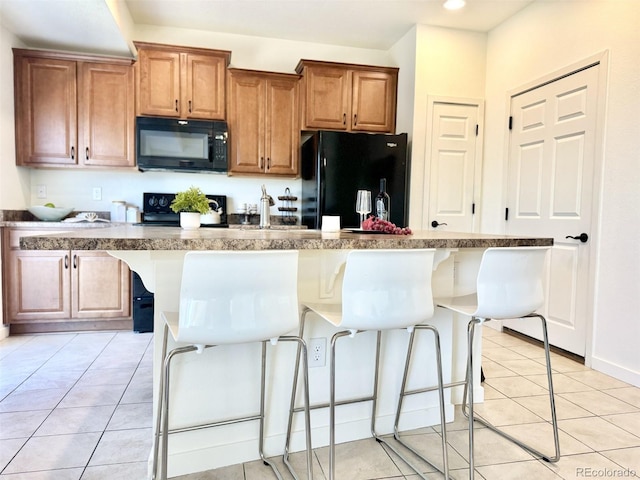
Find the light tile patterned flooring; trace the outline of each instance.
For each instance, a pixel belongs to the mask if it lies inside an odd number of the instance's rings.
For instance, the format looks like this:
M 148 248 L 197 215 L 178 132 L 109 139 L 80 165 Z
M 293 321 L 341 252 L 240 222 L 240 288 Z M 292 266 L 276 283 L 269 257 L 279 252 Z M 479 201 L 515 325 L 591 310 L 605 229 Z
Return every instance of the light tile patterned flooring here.
M 142 480 L 146 478 L 148 452 L 151 447 L 152 404 L 151 363 L 152 335 L 126 332 L 17 336 L 0 341 L 0 480 Z M 540 461 L 485 428 L 476 429 L 476 478 L 490 480 L 523 479 L 640 478 L 640 389 L 589 369 L 569 359 L 553 354 L 552 362 L 561 435 L 562 459 L 554 465 Z M 515 435 L 527 439 L 547 451 L 551 445 L 549 421 L 542 348 L 519 339 L 484 327 L 484 363 L 486 400 L 477 410 Z M 340 480 L 419 479 L 395 455 L 373 440 L 362 440 L 337 446 L 337 476 Z M 260 462 L 250 462 L 198 474 L 182 476 L 180 480 L 257 480 L 273 478 L 269 469 Z M 448 425 L 449 456 L 453 479 L 467 479 L 467 436 L 462 416 L 458 411 L 457 420 Z M 428 428 L 410 433 L 408 440 L 436 463 L 440 462 L 438 428 Z M 314 479 L 325 480 L 328 463 L 328 448 L 316 448 L 314 452 Z M 440 479 L 442 475 L 425 465 L 424 472 L 429 479 Z M 300 472 L 304 472 L 304 459 L 299 453 L 292 457 Z

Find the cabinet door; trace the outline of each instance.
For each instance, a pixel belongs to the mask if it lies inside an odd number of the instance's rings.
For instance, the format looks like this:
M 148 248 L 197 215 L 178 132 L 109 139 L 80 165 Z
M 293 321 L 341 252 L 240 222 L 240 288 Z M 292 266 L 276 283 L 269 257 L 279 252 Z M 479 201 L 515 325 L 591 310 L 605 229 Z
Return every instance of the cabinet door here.
M 304 73 L 305 88 L 303 128 L 347 130 L 350 117 L 350 95 L 349 74 L 348 70 L 338 68 L 309 66 Z
M 71 251 L 71 281 L 72 317 L 77 318 L 122 318 L 130 315 L 130 271 L 126 264 L 105 252 L 99 251 Z
M 298 114 L 298 78 L 288 79 L 270 79 L 267 84 L 267 104 L 266 109 L 267 113 L 266 134 L 265 140 L 266 144 L 266 172 L 270 174 L 296 175 L 298 171 L 298 157 L 300 137 Z
M 81 163 L 85 165 L 106 166 L 135 166 L 134 139 L 134 125 L 135 121 L 134 104 L 134 85 L 133 66 L 81 63 L 79 67 L 78 83 L 79 89 L 79 135 L 78 144 Z
M 17 250 L 12 252 L 9 256 L 6 272 L 7 276 L 6 282 L 10 282 L 8 294 L 6 311 L 8 315 L 7 322 L 12 323 L 39 321 L 46 322 L 70 317 L 70 303 L 69 294 L 70 284 L 68 267 L 70 259 L 67 251 L 55 251 L 29 252 Z
M 139 84 L 138 95 L 138 115 L 153 115 L 175 117 L 180 117 L 180 53 L 150 49 L 140 49 L 138 63 Z
M 17 147 L 16 165 L 36 166 L 50 164 L 66 164 L 73 165 L 77 163 L 76 62 L 72 61 L 19 56 L 15 58 L 16 143 Z
M 225 79 L 226 59 L 222 57 L 192 54 L 185 54 L 186 72 L 186 84 L 182 104 L 182 117 L 200 119 L 225 120 Z
M 356 131 L 383 132 L 395 132 L 396 90 L 397 76 L 386 72 L 360 71 L 352 71 L 353 92 L 351 126 L 351 130 Z
M 258 76 L 248 74 L 234 73 L 229 76 L 229 120 L 230 142 L 229 173 L 264 173 L 266 162 L 264 144 L 265 122 L 265 97 L 266 81 Z

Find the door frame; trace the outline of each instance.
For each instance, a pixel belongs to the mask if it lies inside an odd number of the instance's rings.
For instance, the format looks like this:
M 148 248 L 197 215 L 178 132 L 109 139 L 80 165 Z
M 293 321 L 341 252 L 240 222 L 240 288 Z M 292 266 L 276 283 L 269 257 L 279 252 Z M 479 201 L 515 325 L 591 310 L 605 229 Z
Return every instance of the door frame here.
M 596 125 L 594 143 L 594 165 L 592 187 L 591 229 L 589 241 L 591 245 L 588 270 L 588 287 L 587 298 L 590 299 L 586 307 L 587 314 L 586 325 L 585 366 L 591 367 L 593 356 L 593 336 L 594 326 L 597 320 L 594 316 L 597 299 L 595 292 L 597 291 L 600 266 L 599 261 L 601 222 L 600 212 L 603 193 L 603 179 L 606 161 L 604 144 L 606 123 L 605 118 L 607 99 L 609 64 L 609 50 L 604 50 L 586 58 L 507 91 L 505 102 L 507 116 L 503 150 L 507 154 L 503 167 L 503 179 L 502 198 L 503 212 L 507 208 L 508 180 L 510 160 L 509 156 L 511 136 L 508 129 L 508 122 L 511 109 L 511 101 L 513 97 L 543 86 L 582 70 L 599 64 L 598 85 L 598 98 L 596 116 Z M 503 214 L 502 231 L 506 232 L 506 221 Z
M 475 205 L 475 212 L 473 216 L 472 233 L 479 233 L 482 208 L 482 174 L 484 143 L 484 99 L 465 97 L 457 97 L 429 95 L 427 101 L 425 144 L 424 157 L 428 162 L 423 171 L 423 180 L 421 229 L 429 230 L 430 191 L 432 166 L 431 150 L 433 143 L 433 137 L 434 129 L 431 120 L 436 102 L 456 105 L 478 107 L 478 126 L 479 130 L 476 143 L 473 187 L 474 191 L 473 198 Z

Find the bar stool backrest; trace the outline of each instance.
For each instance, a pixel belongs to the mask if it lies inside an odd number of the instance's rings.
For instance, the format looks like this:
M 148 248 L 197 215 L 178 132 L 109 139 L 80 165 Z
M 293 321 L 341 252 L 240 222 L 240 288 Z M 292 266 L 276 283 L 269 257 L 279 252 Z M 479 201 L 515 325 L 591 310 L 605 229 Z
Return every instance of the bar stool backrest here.
M 273 339 L 297 329 L 299 325 L 297 287 L 298 265 L 298 251 L 221 251 L 189 252 L 185 255 L 180 296 L 178 341 L 192 344 L 211 345 L 252 342 Z
M 400 328 L 416 325 L 432 317 L 434 311 L 431 282 L 435 249 L 430 249 L 396 250 L 355 250 L 348 253 L 346 262 L 342 292 L 342 320 L 341 327 L 354 330 L 378 330 Z
M 478 308 L 473 316 L 481 318 L 500 319 L 519 318 L 534 312 L 544 304 L 543 274 L 546 254 L 551 247 L 515 247 L 513 248 L 489 248 L 484 252 L 477 277 L 477 294 Z

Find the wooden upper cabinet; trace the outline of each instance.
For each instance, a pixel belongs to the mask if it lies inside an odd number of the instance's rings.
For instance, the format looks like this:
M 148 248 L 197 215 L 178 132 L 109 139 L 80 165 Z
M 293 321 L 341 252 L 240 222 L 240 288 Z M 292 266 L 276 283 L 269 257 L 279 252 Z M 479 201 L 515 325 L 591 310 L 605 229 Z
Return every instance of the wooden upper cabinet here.
M 79 78 L 78 139 L 80 162 L 86 166 L 135 166 L 134 135 L 134 73 L 131 66 L 88 63 L 80 63 L 79 68 Z
M 353 91 L 352 95 L 351 128 L 354 131 L 384 132 L 395 133 L 397 73 L 383 71 L 356 70 L 352 71 L 352 85 Z
M 298 172 L 299 144 L 298 91 L 299 75 L 294 75 L 236 69 L 229 69 L 229 85 L 228 102 L 230 141 L 229 174 L 262 174 L 295 176 Z
M 93 166 L 126 167 L 135 165 L 134 140 L 134 78 L 131 60 L 76 55 L 32 50 L 14 49 L 16 148 L 16 164 L 24 166 L 59 166 L 76 167 Z
M 188 118 L 211 119 L 225 120 L 225 89 L 226 70 L 228 62 L 228 56 L 210 55 L 186 54 L 186 89 L 183 93 L 182 105 L 186 105 L 187 110 L 186 114 Z
M 398 68 L 382 67 L 301 60 L 295 71 L 302 74 L 302 129 L 324 129 L 352 131 L 395 133 L 395 125 Z
M 225 120 L 225 85 L 226 71 L 230 58 L 230 51 L 182 47 L 135 42 L 138 49 L 138 61 L 136 65 L 138 78 L 137 85 L 137 115 L 144 115 L 213 120 Z
M 17 165 L 65 164 L 74 166 L 77 162 L 77 103 L 76 62 L 50 58 L 28 57 L 17 55 L 14 62 L 15 84 L 16 159 Z
M 351 99 L 351 89 L 349 83 L 349 73 L 347 69 L 319 66 L 305 68 L 303 82 L 305 86 L 304 90 L 303 127 L 307 128 L 348 130 L 347 122 Z
M 138 60 L 137 64 L 138 78 L 137 87 L 138 115 L 154 115 L 176 117 L 180 117 L 180 53 L 140 47 L 138 51 Z

